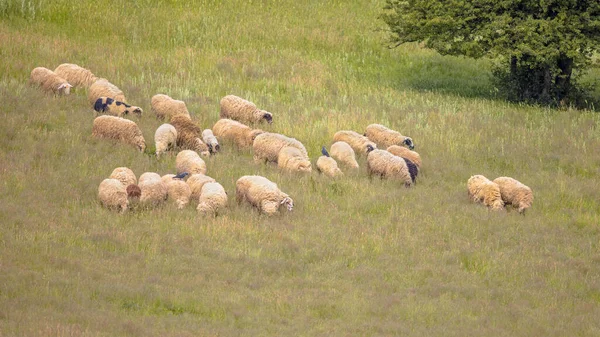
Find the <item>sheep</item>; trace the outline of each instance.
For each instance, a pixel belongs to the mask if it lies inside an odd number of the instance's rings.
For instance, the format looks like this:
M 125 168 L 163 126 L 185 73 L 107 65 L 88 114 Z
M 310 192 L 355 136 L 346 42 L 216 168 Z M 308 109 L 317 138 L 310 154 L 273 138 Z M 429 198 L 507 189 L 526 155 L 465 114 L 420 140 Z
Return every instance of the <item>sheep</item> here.
M 112 179 L 108 178 L 103 180 L 100 184 L 98 190 L 98 196 L 100 201 L 103 206 L 109 209 L 113 209 L 117 210 L 121 212 L 125 212 L 129 205 L 128 197 L 126 188 L 120 181 L 116 179 Z
M 475 175 L 468 178 L 467 187 L 469 198 L 473 201 L 484 205 L 493 210 L 502 210 L 504 207 L 504 203 L 501 196 L 499 185 L 491 181 L 482 175 Z
M 331 158 L 325 147 L 322 147 L 322 152 L 323 156 L 321 156 L 317 159 L 316 166 L 318 171 L 332 178 L 343 175 L 343 172 L 339 168 L 335 159 Z
M 130 113 L 135 114 L 139 119 L 143 112 L 142 108 L 135 106 L 130 105 L 121 101 L 117 101 L 109 97 L 100 97 L 95 101 L 93 108 L 97 114 L 101 114 L 105 113 L 109 115 L 121 117 Z
M 93 137 L 109 139 L 113 139 L 137 147 L 142 152 L 145 150 L 146 146 L 143 134 L 135 122 L 122 118 L 113 116 L 103 115 L 102 116 L 96 117 L 93 122 L 92 135 Z
M 174 180 L 172 179 L 177 175 L 173 174 L 166 174 L 161 177 L 161 181 L 166 185 L 170 182 Z
M 212 178 L 203 174 L 193 174 L 189 176 L 186 182 L 190 187 L 191 191 L 191 200 L 198 201 L 200 196 L 203 185 L 209 182 L 214 182 L 216 181 Z
M 203 185 L 201 192 L 197 209 L 198 212 L 205 215 L 212 215 L 216 216 L 220 210 L 227 206 L 228 198 L 227 194 L 222 185 L 216 182 L 208 182 Z
M 402 157 L 406 159 L 408 159 L 412 162 L 420 169 L 421 167 L 422 161 L 420 155 L 416 152 L 409 149 L 403 146 L 396 145 L 392 145 L 387 148 L 387 151 L 397 156 Z
M 390 129 L 380 124 L 371 124 L 367 126 L 366 131 L 364 135 L 374 142 L 383 147 L 388 147 L 392 145 L 400 145 L 398 146 L 406 145 L 410 150 L 414 150 L 414 144 L 411 138 L 402 135 L 398 132 Z
M 509 177 L 498 177 L 492 181 L 499 186 L 502 199 L 505 205 L 511 205 L 518 208 L 518 213 L 524 214 L 527 209 L 531 207 L 534 199 L 532 189 L 513 178 Z
M 251 147 L 256 137 L 265 132 L 259 129 L 252 129 L 248 126 L 237 121 L 229 119 L 219 119 L 214 125 L 212 129 L 216 137 L 220 138 L 222 140 L 231 142 L 239 148 L 244 148 Z
M 141 190 L 139 186 L 135 184 L 131 184 L 126 187 L 126 189 L 128 198 L 130 205 L 139 202 L 141 195 Z
M 124 93 L 117 87 L 104 78 L 100 78 L 93 82 L 90 86 L 88 92 L 88 99 L 89 105 L 93 107 L 98 99 L 102 97 L 108 97 L 114 100 L 122 102 L 127 103 Z
M 114 169 L 109 177 L 111 179 L 116 179 L 118 180 L 126 187 L 132 184 L 137 184 L 137 179 L 133 171 L 130 169 L 126 167 L 118 167 Z
M 272 162 L 277 163 L 279 153 L 281 149 L 287 146 L 295 147 L 300 150 L 303 156 L 308 157 L 307 151 L 303 144 L 297 140 L 277 133 L 262 133 L 256 137 L 253 143 L 254 157 L 255 163 L 268 162 Z
M 69 95 L 72 85 L 68 81 L 57 74 L 53 71 L 49 69 L 42 67 L 36 67 L 31 71 L 30 78 L 30 84 L 38 86 L 46 93 L 52 93 L 56 95 Z
M 347 167 L 357 170 L 360 167 L 355 157 L 355 153 L 351 146 L 347 142 L 339 141 L 332 144 L 330 148 L 331 157 L 337 161 L 343 164 Z
M 259 212 L 264 213 L 268 215 L 272 215 L 278 212 L 279 207 L 283 205 L 287 207 L 288 211 L 292 211 L 293 207 L 293 200 L 285 193 L 280 190 L 275 183 L 262 176 L 243 176 L 236 181 L 236 201 L 239 204 L 245 201 L 259 210 Z
M 165 118 L 168 120 L 177 115 L 185 116 L 189 119 L 192 119 L 184 101 L 172 99 L 170 96 L 163 94 L 157 94 L 152 97 L 151 102 L 151 111 L 153 111 L 158 119 L 164 120 Z
M 395 179 L 403 182 L 405 187 L 410 187 L 414 182 L 415 177 L 411 175 L 406 161 L 402 158 L 394 155 L 384 150 L 376 149 L 372 149 L 371 146 L 367 156 L 367 170 L 369 177 L 376 175 L 380 176 L 382 179 L 385 178 Z
M 277 159 L 277 163 L 279 168 L 285 171 L 292 172 L 299 172 L 310 173 L 312 169 L 310 160 L 307 155 L 303 153 L 300 149 L 292 146 L 284 146 L 279 152 Z
M 208 146 L 200 139 L 202 130 L 195 122 L 183 115 L 177 115 L 171 118 L 170 124 L 174 126 L 177 132 L 177 138 L 176 145 L 181 148 L 184 149 L 197 151 L 201 155 L 206 157 L 211 155 Z
M 220 151 L 220 146 L 217 139 L 213 133 L 211 129 L 206 129 L 202 131 L 202 139 L 205 144 L 209 147 L 209 151 L 212 153 L 216 153 Z
M 54 71 L 58 75 L 66 80 L 71 84 L 76 87 L 83 87 L 88 88 L 92 84 L 98 79 L 91 71 L 85 68 L 79 66 L 75 64 L 64 63 L 58 66 Z
M 159 126 L 155 132 L 154 138 L 155 142 L 156 154 L 157 158 L 170 149 L 172 149 L 175 147 L 177 139 L 177 131 L 173 125 L 165 123 Z
M 176 159 L 176 169 L 178 174 L 186 172 L 190 174 L 197 174 L 195 173 L 205 174 L 207 169 L 205 162 L 201 158 L 195 151 L 189 150 L 183 150 L 177 154 Z
M 149 206 L 157 206 L 161 204 L 166 200 L 168 196 L 168 192 L 167 187 L 163 182 L 159 174 L 152 172 L 146 172 L 140 176 L 138 185 L 141 191 L 140 202 L 141 204 Z
M 377 145 L 366 137 L 354 131 L 347 130 L 343 130 L 335 133 L 333 139 L 334 142 L 338 142 L 340 141 L 345 142 L 350 145 L 355 152 L 361 154 L 367 154 L 368 150 L 367 145 L 369 145 L 376 150 Z
M 188 184 L 181 180 L 175 179 L 171 179 L 171 181 L 166 184 L 168 197 L 169 199 L 174 201 L 177 206 L 177 209 L 182 209 L 190 202 L 191 190 Z
M 220 100 L 220 118 L 229 118 L 244 123 L 258 123 L 266 120 L 270 125 L 272 122 L 272 113 L 258 109 L 254 103 L 234 95 L 227 95 Z

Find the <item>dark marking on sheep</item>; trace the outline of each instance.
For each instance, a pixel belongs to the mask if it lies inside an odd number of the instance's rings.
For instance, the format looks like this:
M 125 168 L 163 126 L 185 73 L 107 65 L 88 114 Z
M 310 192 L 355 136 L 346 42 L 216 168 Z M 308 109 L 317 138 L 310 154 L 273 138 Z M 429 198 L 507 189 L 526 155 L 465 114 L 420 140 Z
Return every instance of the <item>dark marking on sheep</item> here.
M 369 153 L 374 150 L 374 147 L 371 145 L 369 144 L 365 147 L 367 147 L 367 153 Z
M 270 125 L 272 122 L 272 115 L 269 113 L 265 113 L 263 116 L 263 117 Z
M 411 139 L 410 138 L 406 138 L 403 142 L 403 144 L 407 145 L 410 150 L 413 150 L 415 147 Z
M 95 102 L 94 106 L 94 110 L 98 112 L 103 112 L 106 110 L 107 106 L 103 101 L 105 101 L 101 98 L 98 98 Z
M 418 173 L 418 169 L 416 165 L 410 160 L 406 158 L 402 157 L 405 161 L 409 171 L 412 182 L 415 184 Z
M 128 197 L 131 198 L 139 198 L 141 195 L 141 190 L 139 186 L 134 184 L 129 184 L 126 189 Z
M 114 103 L 118 106 L 120 106 L 120 105 L 125 103 L 118 101 L 117 101 Z
M 330 157 L 329 153 L 328 152 L 324 146 L 322 146 L 321 152 L 324 156 L 329 157 Z

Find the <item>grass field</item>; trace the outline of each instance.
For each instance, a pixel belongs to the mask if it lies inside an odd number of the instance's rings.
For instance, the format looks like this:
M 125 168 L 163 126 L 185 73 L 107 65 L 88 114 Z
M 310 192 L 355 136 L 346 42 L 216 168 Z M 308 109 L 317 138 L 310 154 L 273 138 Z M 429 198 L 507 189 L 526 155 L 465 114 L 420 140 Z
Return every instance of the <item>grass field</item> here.
M 42 0 L 28 1 L 0 0 L 0 336 L 343 336 L 600 336 L 600 114 L 591 111 L 561 110 L 509 104 L 496 98 L 486 61 L 443 57 L 412 44 L 389 51 L 378 19 L 384 1 L 175 1 Z M 91 138 L 93 114 L 82 89 L 67 97 L 51 97 L 27 85 L 30 71 L 37 66 L 53 68 L 64 62 L 81 64 L 125 90 L 129 102 L 144 108 L 146 114 L 138 123 L 151 150 L 154 132 L 161 123 L 150 112 L 150 97 L 160 92 L 185 101 L 200 126 L 211 127 L 218 118 L 218 101 L 226 94 L 241 95 L 274 114 L 274 124 L 263 128 L 300 139 L 314 161 L 339 129 L 362 131 L 370 123 L 381 123 L 412 137 L 424 163 L 415 187 L 407 190 L 397 183 L 367 179 L 363 157 L 360 172 L 335 181 L 313 174 L 300 176 L 285 174 L 273 167 L 253 164 L 251 152 L 240 152 L 229 147 L 207 161 L 208 173 L 224 186 L 230 197 L 228 212 L 214 219 L 200 217 L 192 206 L 178 212 L 173 205 L 120 215 L 100 207 L 96 188 L 117 166 L 128 166 L 139 176 L 142 172 L 174 173 L 174 154 L 158 160 L 133 148 Z M 514 177 L 534 189 L 535 201 L 525 217 L 514 211 L 491 213 L 467 200 L 466 181 L 473 174 Z M 233 200 L 235 181 L 247 173 L 267 176 L 294 198 L 295 211 L 268 218 Z M 600 73 L 593 69 L 587 80 L 596 82 Z

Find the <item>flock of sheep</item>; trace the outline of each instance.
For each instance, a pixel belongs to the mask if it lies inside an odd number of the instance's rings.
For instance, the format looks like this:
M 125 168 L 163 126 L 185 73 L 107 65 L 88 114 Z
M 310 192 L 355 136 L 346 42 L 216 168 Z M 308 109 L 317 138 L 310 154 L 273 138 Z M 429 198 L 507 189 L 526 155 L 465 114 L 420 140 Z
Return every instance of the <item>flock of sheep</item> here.
M 138 180 L 133 172 L 125 167 L 116 168 L 109 177 L 100 183 L 98 195 L 103 206 L 123 212 L 136 203 L 152 207 L 171 199 L 180 210 L 193 201 L 199 213 L 216 215 L 227 206 L 228 196 L 222 185 L 206 175 L 207 167 L 202 158 L 220 152 L 220 140 L 240 149 L 252 149 L 255 163 L 273 162 L 283 171 L 310 173 L 313 166 L 304 145 L 296 139 L 277 133 L 267 132 L 253 127 L 261 123 L 273 123 L 273 114 L 257 108 L 254 103 L 233 95 L 224 96 L 220 102 L 220 118 L 211 129 L 203 129 L 193 121 L 185 103 L 163 94 L 157 94 L 151 98 L 151 109 L 157 118 L 168 122 L 157 127 L 154 138 L 157 158 L 169 151 L 178 151 L 176 158 L 177 175 L 171 174 L 163 176 L 153 172 L 143 173 Z M 323 146 L 315 167 L 320 173 L 333 178 L 343 176 L 345 171 L 357 171 L 359 167 L 355 154 L 366 156 L 366 166 L 369 177 L 377 176 L 398 181 L 408 188 L 415 183 L 422 161 L 411 138 L 380 124 L 370 124 L 363 134 L 345 129 L 335 133 L 329 151 Z M 144 137 L 136 122 L 122 117 L 129 115 L 143 116 L 143 109 L 127 104 L 124 92 L 106 79 L 97 77 L 89 70 L 74 64 L 61 64 L 54 71 L 39 66 L 31 72 L 30 82 L 46 92 L 58 95 L 68 95 L 72 86 L 88 88 L 88 102 L 98 116 L 93 120 L 92 136 L 126 143 L 143 152 L 147 146 Z M 494 210 L 503 210 L 505 205 L 514 205 L 522 215 L 533 203 L 532 189 L 512 178 L 501 177 L 491 181 L 479 174 L 469 178 L 467 185 L 469 198 Z M 246 202 L 267 215 L 276 214 L 281 207 L 293 210 L 293 200 L 273 182 L 262 176 L 247 175 L 236 181 L 236 199 L 238 203 Z

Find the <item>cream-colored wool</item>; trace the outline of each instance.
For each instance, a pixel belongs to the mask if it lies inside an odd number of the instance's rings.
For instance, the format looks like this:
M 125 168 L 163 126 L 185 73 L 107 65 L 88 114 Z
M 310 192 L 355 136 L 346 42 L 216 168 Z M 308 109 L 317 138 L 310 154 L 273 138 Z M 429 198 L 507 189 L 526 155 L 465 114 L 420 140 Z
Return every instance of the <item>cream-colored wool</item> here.
M 202 131 L 202 139 L 205 144 L 209 147 L 209 151 L 212 153 L 216 153 L 220 151 L 220 146 L 218 141 L 211 129 L 206 129 Z
M 190 187 L 191 191 L 191 200 L 196 201 L 196 203 L 199 199 L 203 185 L 210 182 L 214 182 L 216 181 L 212 178 L 203 174 L 191 174 L 188 178 L 186 182 Z
M 126 188 L 118 179 L 104 179 L 100 184 L 98 190 L 98 196 L 100 201 L 104 207 L 111 209 L 117 210 L 123 212 L 127 210 L 129 203 Z
M 304 156 L 308 158 L 307 150 L 301 142 L 295 139 L 276 133 L 262 133 L 256 137 L 253 143 L 254 159 L 255 163 L 270 162 L 277 163 L 279 153 L 281 149 L 287 146 L 290 146 L 298 148 Z
M 474 175 L 469 178 L 467 184 L 469 198 L 476 203 L 481 203 L 489 208 L 493 210 L 502 210 L 504 206 L 504 203 L 502 199 L 499 186 L 482 175 Z
M 143 109 L 139 107 L 130 105 L 126 103 L 114 100 L 108 97 L 100 97 L 94 104 L 95 115 L 105 114 L 120 117 L 127 115 L 134 115 L 140 118 L 143 113 Z
M 409 149 L 403 146 L 396 145 L 392 145 L 387 148 L 387 151 L 397 156 L 409 159 L 411 161 L 420 169 L 421 167 L 422 161 L 420 155 L 416 152 Z
M 138 185 L 146 181 L 158 179 L 162 180 L 161 176 L 157 173 L 153 172 L 146 172 L 139 176 Z
M 372 141 L 376 143 L 383 148 L 386 148 L 393 145 L 404 146 L 408 146 L 412 150 L 414 147 L 414 145 L 411 138 L 404 136 L 400 133 L 394 130 L 388 128 L 380 124 L 372 124 L 367 126 L 365 136 Z
M 111 98 L 116 101 L 127 103 L 124 93 L 118 87 L 111 83 L 107 80 L 103 78 L 100 78 L 90 85 L 88 92 L 88 100 L 89 104 L 93 107 L 98 99 L 102 97 L 107 97 Z
M 409 187 L 413 184 L 406 161 L 402 158 L 394 155 L 384 150 L 375 149 L 375 150 L 369 152 L 367 156 L 367 170 L 369 177 L 375 175 L 384 178 L 397 180 L 404 183 L 405 187 Z
M 118 180 L 126 187 L 132 184 L 137 184 L 137 179 L 133 171 L 130 169 L 126 167 L 119 167 L 114 169 L 109 177 L 111 179 L 116 179 Z
M 174 126 L 177 132 L 177 146 L 182 149 L 193 150 L 205 157 L 211 156 L 208 146 L 201 140 L 202 129 L 195 122 L 183 115 L 176 115 L 171 118 L 170 124 Z
M 113 116 L 103 115 L 102 116 L 96 117 L 93 122 L 92 135 L 93 137 L 111 139 L 134 146 L 139 150 L 143 152 L 146 147 L 145 141 L 141 131 L 135 122 L 130 120 Z
M 265 132 L 259 129 L 252 129 L 248 126 L 237 121 L 229 119 L 220 119 L 215 124 L 212 129 L 216 137 L 220 138 L 224 142 L 230 142 L 239 148 L 246 148 L 251 147 L 256 137 Z
M 272 113 L 258 109 L 254 103 L 234 95 L 227 95 L 220 100 L 220 118 L 226 118 L 236 120 L 243 123 L 257 123 L 265 121 L 272 124 Z
M 331 157 L 324 156 L 320 156 L 316 163 L 317 170 L 322 173 L 332 178 L 343 176 L 343 172 L 339 168 L 336 161 Z
M 168 150 L 172 150 L 176 146 L 177 136 L 177 132 L 174 126 L 166 123 L 159 126 L 155 132 L 154 139 L 155 140 L 156 156 L 159 157 Z
M 228 197 L 226 192 L 222 185 L 216 182 L 209 182 L 204 184 L 202 188 L 197 209 L 198 212 L 205 215 L 211 215 L 216 216 L 221 209 L 227 207 Z
M 277 160 L 278 166 L 282 170 L 290 172 L 295 172 L 310 173 L 312 170 L 311 163 L 309 157 L 303 153 L 300 149 L 292 146 L 284 146 L 279 152 Z
M 202 174 L 206 174 L 207 167 L 204 161 L 195 151 L 189 150 L 182 150 L 177 154 L 176 159 L 176 168 L 177 174 L 180 174 L 186 172 L 191 175 L 199 173 Z
M 57 74 L 51 70 L 43 67 L 36 67 L 31 71 L 30 78 L 30 84 L 32 85 L 39 86 L 44 92 L 48 93 L 52 93 L 56 95 L 69 95 L 72 85 L 65 79 L 61 77 Z
M 151 172 L 146 172 L 140 176 L 138 185 L 141 190 L 140 202 L 142 205 L 155 207 L 163 203 L 167 199 L 168 193 L 167 186 L 163 182 L 161 178 L 157 173 Z
M 236 197 L 237 203 L 247 202 L 258 209 L 261 213 L 265 213 L 268 215 L 272 215 L 278 212 L 280 206 L 285 206 L 291 212 L 293 208 L 293 200 L 285 193 L 280 190 L 275 183 L 262 176 L 243 176 L 236 181 Z
M 510 177 L 500 177 L 493 180 L 493 182 L 499 186 L 502 199 L 506 205 L 511 205 L 514 207 L 518 208 L 518 212 L 524 214 L 525 211 L 532 206 L 534 196 L 531 188 L 515 179 Z
M 330 155 L 331 157 L 345 166 L 352 169 L 358 169 L 359 165 L 356 159 L 354 150 L 352 148 L 347 142 L 339 141 L 332 144 L 330 148 Z
M 161 181 L 166 185 L 172 181 L 174 181 L 173 177 L 177 176 L 174 174 L 166 174 L 161 177 Z
M 371 145 L 375 150 L 377 147 L 377 145 L 366 137 L 354 131 L 347 130 L 343 130 L 335 133 L 333 139 L 334 142 L 344 142 L 350 145 L 355 152 L 355 153 L 367 155 L 368 151 L 368 145 Z
M 190 114 L 184 101 L 174 99 L 167 95 L 163 94 L 157 94 L 152 97 L 151 102 L 151 109 L 159 119 L 163 120 L 164 119 L 169 120 L 173 117 L 177 115 L 184 116 L 191 120 Z
M 91 71 L 85 68 L 79 66 L 75 64 L 65 63 L 58 66 L 54 71 L 58 75 L 66 80 L 71 84 L 76 87 L 81 87 L 88 88 L 92 84 L 98 79 Z
M 176 204 L 178 209 L 182 209 L 189 204 L 191 195 L 191 190 L 188 184 L 182 180 L 176 179 L 172 179 L 166 184 L 168 193 L 168 198 Z

